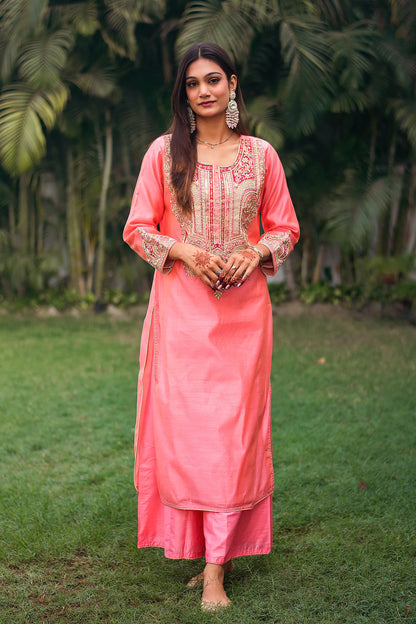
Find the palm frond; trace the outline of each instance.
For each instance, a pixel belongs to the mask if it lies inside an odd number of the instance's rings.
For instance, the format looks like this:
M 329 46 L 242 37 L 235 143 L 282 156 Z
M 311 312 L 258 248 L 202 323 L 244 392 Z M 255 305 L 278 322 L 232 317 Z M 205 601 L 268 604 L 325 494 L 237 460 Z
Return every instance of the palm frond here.
M 295 15 L 285 16 L 280 26 L 280 34 L 282 54 L 288 69 L 288 75 L 281 83 L 279 90 L 287 112 L 288 119 L 294 135 L 307 135 L 314 131 L 318 119 L 328 108 L 333 90 L 333 81 L 329 72 L 330 62 L 330 51 L 327 34 L 322 25 L 316 19 L 309 16 L 302 17 Z
M 0 38 L 0 79 L 2 83 L 6 83 L 11 80 L 21 48 L 21 41 L 16 37 L 8 37 L 2 34 Z
M 42 37 L 29 42 L 23 47 L 23 51 L 19 60 L 19 74 L 21 78 L 36 88 L 47 87 L 52 86 L 60 77 L 61 72 L 65 65 L 68 53 L 74 42 L 74 38 L 72 32 L 66 28 L 55 32 L 47 33 Z
M 310 9 L 320 20 L 324 21 L 332 27 L 337 27 L 344 23 L 345 23 L 349 9 L 349 7 L 344 5 L 343 0 L 320 0 L 313 3 L 308 3 Z
M 406 90 L 412 90 L 413 78 L 416 74 L 416 61 L 414 56 L 406 54 L 396 40 L 393 40 L 384 38 L 379 41 L 377 49 L 378 55 L 381 61 L 387 64 L 391 69 L 394 74 L 399 85 Z
M 107 8 L 107 18 L 112 27 L 116 29 L 122 29 L 125 20 L 129 19 L 135 23 L 151 23 L 163 19 L 166 9 L 166 0 L 105 0 L 105 4 Z
M 409 101 L 397 101 L 393 102 L 393 108 L 395 116 L 401 128 L 407 135 L 409 141 L 415 150 L 416 148 L 416 104 L 414 100 Z
M 361 22 L 350 25 L 341 31 L 334 31 L 329 34 L 329 42 L 331 47 L 331 51 L 333 71 L 338 75 L 338 81 L 345 90 L 357 90 L 363 86 L 363 79 L 372 69 L 378 54 L 378 44 L 381 38 L 379 33 L 371 23 L 365 22 Z
M 358 178 L 354 172 L 348 171 L 344 182 L 338 187 L 333 196 L 323 207 L 326 217 L 326 235 L 333 242 L 337 242 L 342 248 L 358 249 L 373 231 L 378 221 L 394 203 L 398 201 L 401 185 L 401 177 L 395 174 L 379 178 L 368 185 Z
M 152 2 L 149 0 L 105 0 L 106 9 L 105 16 L 105 21 L 106 27 L 102 31 L 102 35 L 109 48 L 118 55 L 129 58 L 131 60 L 135 60 L 138 52 L 138 44 L 135 31 L 137 23 L 152 23 L 163 18 L 166 8 L 164 0 L 155 0 Z
M 149 145 L 161 131 L 161 120 L 157 105 L 151 108 L 141 94 L 138 96 L 125 98 L 122 106 L 120 110 L 120 130 L 122 137 L 128 138 L 129 150 L 138 169 L 140 160 Z
M 96 4 L 94 0 L 88 0 L 84 2 L 76 2 L 69 4 L 61 4 L 54 6 L 50 6 L 48 10 L 52 25 L 59 27 L 64 26 L 70 26 L 79 34 L 86 37 L 93 35 L 100 27 L 98 16 L 98 12 Z
M 330 51 L 327 39 L 327 34 L 322 23 L 314 17 L 306 15 L 291 14 L 283 17 L 281 21 L 280 32 L 282 51 L 283 56 L 289 68 L 302 60 L 306 61 L 320 73 L 326 71 Z
M 188 5 L 184 13 L 182 27 L 176 42 L 176 54 L 180 58 L 190 46 L 198 42 L 209 41 L 216 43 L 224 48 L 236 62 L 242 62 L 248 54 L 254 32 L 252 19 L 249 13 L 244 12 L 240 6 L 238 0 L 199 0 Z
M 96 65 L 91 67 L 90 67 L 88 71 L 71 75 L 70 80 L 85 94 L 97 97 L 104 98 L 108 97 L 112 93 L 116 86 L 116 76 L 107 68 Z
M 331 100 L 330 107 L 331 112 L 336 113 L 345 113 L 349 114 L 358 111 L 362 112 L 368 108 L 369 104 L 369 98 L 367 94 L 360 90 L 355 91 L 345 91 L 337 95 Z
M 7 83 L 11 78 L 17 62 L 22 46 L 28 37 L 32 36 L 38 32 L 46 11 L 47 4 L 47 0 L 2 0 L 0 4 L 0 77 L 3 83 Z
M 266 140 L 271 143 L 277 151 L 283 148 L 285 141 L 283 130 L 277 117 L 275 103 L 265 96 L 259 96 L 250 102 L 248 108 L 250 128 L 252 134 Z
M 0 97 L 0 155 L 3 166 L 12 175 L 18 174 L 30 168 L 40 160 L 44 154 L 46 145 L 45 129 L 50 130 L 55 124 L 58 114 L 64 109 L 68 96 L 68 89 L 60 83 L 50 90 L 41 89 L 37 90 L 25 84 L 16 84 L 3 91 Z
M 138 49 L 135 33 L 135 29 L 138 18 L 137 8 L 135 8 L 133 0 L 107 0 L 106 4 L 107 8 L 105 15 L 106 28 L 102 30 L 102 35 L 105 41 L 111 50 L 122 57 L 126 57 L 133 61 L 136 58 Z
M 13 36 L 21 38 L 22 35 L 27 36 L 37 31 L 45 15 L 47 8 L 48 0 L 2 0 L 0 7 L 0 15 L 1 31 L 9 36 Z

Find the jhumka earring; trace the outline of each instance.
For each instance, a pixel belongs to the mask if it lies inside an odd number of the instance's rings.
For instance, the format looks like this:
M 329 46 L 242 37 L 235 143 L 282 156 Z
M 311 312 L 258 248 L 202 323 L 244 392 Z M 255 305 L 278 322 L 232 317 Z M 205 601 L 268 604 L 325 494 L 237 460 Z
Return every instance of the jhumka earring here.
M 188 118 L 190 131 L 191 135 L 196 129 L 196 119 L 194 111 L 192 109 L 188 103 L 187 110 Z
M 233 129 L 238 125 L 239 119 L 239 112 L 237 104 L 235 100 L 236 96 L 235 92 L 236 91 L 232 90 L 229 95 L 230 99 L 226 111 L 226 118 L 225 118 L 227 126 L 231 129 Z

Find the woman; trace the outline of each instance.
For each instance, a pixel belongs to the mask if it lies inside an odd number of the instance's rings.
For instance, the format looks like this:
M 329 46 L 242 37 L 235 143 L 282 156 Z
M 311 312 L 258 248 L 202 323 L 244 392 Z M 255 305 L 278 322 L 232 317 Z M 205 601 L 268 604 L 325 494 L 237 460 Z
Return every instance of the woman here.
M 274 274 L 298 240 L 299 230 L 280 161 L 273 148 L 263 140 L 247 136 L 238 114 L 245 108 L 233 64 L 222 48 L 209 42 L 192 46 L 180 62 L 172 97 L 173 122 L 169 133 L 155 140 L 144 157 L 124 235 L 125 241 L 156 270 L 142 335 L 135 442 L 135 484 L 139 495 L 138 547 L 160 546 L 168 558 L 206 558 L 205 570 L 187 584 L 203 583 L 202 608 L 207 611 L 230 605 L 223 586 L 224 574 L 233 568 L 232 559 L 237 556 L 269 553 L 272 542 L 271 510 L 274 485 L 270 425 L 270 373 L 272 349 L 272 318 L 266 276 Z M 265 234 L 260 237 L 260 214 Z

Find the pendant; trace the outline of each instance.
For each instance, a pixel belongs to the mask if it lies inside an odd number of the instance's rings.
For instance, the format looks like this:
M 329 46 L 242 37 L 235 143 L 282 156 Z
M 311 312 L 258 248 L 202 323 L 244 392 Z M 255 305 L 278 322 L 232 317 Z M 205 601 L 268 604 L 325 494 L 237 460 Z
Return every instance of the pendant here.
M 214 149 L 214 145 L 212 143 L 211 145 L 211 149 Z

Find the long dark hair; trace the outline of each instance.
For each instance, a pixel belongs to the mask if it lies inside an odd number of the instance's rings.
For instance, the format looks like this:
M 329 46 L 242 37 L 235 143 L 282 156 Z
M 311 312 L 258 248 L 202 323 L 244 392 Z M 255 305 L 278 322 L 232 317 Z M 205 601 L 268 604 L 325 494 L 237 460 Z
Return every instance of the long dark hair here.
M 173 121 L 169 131 L 171 135 L 171 155 L 172 159 L 171 172 L 171 180 L 178 204 L 185 212 L 190 213 L 192 209 L 191 187 L 196 165 L 196 132 L 190 133 L 187 109 L 186 82 L 186 72 L 190 64 L 202 57 L 213 61 L 222 68 L 229 82 L 232 75 L 236 75 L 236 71 L 232 61 L 224 49 L 214 43 L 202 42 L 194 45 L 187 51 L 180 61 L 174 86 L 171 101 L 173 117 Z M 241 117 L 246 115 L 246 110 L 238 81 L 237 80 L 236 95 L 236 100 L 240 113 L 240 119 L 235 131 L 239 135 L 248 134 L 247 130 Z

